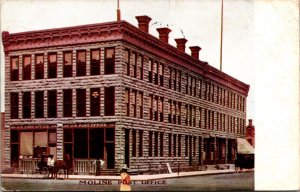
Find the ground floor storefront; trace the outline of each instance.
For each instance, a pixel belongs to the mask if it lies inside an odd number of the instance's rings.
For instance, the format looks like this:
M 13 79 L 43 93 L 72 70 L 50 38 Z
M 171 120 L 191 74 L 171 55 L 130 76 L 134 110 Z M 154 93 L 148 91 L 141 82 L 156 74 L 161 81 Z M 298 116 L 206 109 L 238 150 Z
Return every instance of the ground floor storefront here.
M 10 151 L 10 160 L 9 165 L 22 173 L 31 172 L 37 169 L 37 164 L 42 156 L 53 155 L 55 160 L 64 160 L 67 156 L 71 159 L 72 165 L 72 170 L 74 174 L 95 174 L 96 168 L 95 160 L 100 159 L 104 160 L 104 164 L 101 168 L 104 173 L 117 173 L 125 163 L 130 169 L 142 174 L 161 173 L 173 171 L 191 171 L 200 170 L 209 165 L 228 164 L 233 163 L 236 156 L 236 138 L 231 138 L 224 136 L 213 135 L 199 132 L 198 134 L 183 132 L 182 133 L 163 130 L 157 131 L 152 129 L 144 128 L 137 129 L 111 122 L 113 123 L 82 123 L 46 125 L 15 125 L 10 127 L 10 148 L 6 151 Z

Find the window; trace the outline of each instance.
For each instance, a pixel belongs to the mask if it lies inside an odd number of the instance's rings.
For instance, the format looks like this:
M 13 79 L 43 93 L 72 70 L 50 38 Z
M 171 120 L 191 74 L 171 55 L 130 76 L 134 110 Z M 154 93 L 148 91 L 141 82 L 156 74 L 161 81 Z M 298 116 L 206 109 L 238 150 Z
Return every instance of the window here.
M 186 117 L 185 120 L 185 125 L 188 126 L 188 117 L 189 109 L 187 103 L 185 106 Z
M 44 56 L 42 55 L 36 55 L 35 58 L 35 79 L 43 79 L 44 77 Z
M 19 106 L 19 94 L 17 93 L 10 93 L 10 115 L 11 119 L 17 119 L 19 114 L 19 110 L 18 112 Z
M 107 116 L 113 116 L 115 113 L 115 87 L 105 87 L 104 99 L 105 101 L 104 108 L 105 110 L 104 115 Z
M 143 94 L 144 93 L 140 92 L 138 94 L 138 104 L 139 114 L 139 118 L 143 118 Z
M 207 109 L 204 109 L 204 128 L 207 129 L 207 125 L 208 117 L 207 113 L 208 113 Z
M 158 85 L 158 63 L 159 62 L 155 61 L 153 66 L 154 80 L 154 84 Z
M 131 110 L 133 113 L 133 117 L 136 117 L 136 108 L 137 98 L 136 100 L 137 95 L 137 91 L 135 90 L 134 89 L 131 93 L 131 103 L 130 101 L 131 105 Z
M 150 95 L 149 98 L 149 119 L 152 120 L 153 118 L 153 95 Z
M 170 132 L 168 135 L 168 140 L 169 144 L 168 146 L 169 148 L 168 147 L 169 157 L 172 157 L 172 135 Z
M 185 156 L 188 156 L 188 137 L 186 134 L 185 139 Z
M 56 78 L 57 76 L 57 54 L 55 53 L 50 53 L 48 56 L 48 78 Z
M 186 76 L 186 85 L 185 90 L 186 92 L 184 93 L 188 94 L 189 90 L 189 77 L 187 73 Z
M 48 91 L 48 116 L 49 118 L 53 118 L 57 117 L 57 91 L 55 90 L 52 90 Z
M 158 132 L 154 132 L 154 156 L 157 157 L 158 157 Z
M 10 80 L 13 81 L 18 81 L 19 79 L 19 58 L 17 57 L 11 57 L 10 63 L 11 61 L 11 67 Z
M 130 72 L 131 70 L 131 75 L 129 76 L 136 78 L 137 76 L 137 56 L 135 55 L 137 55 L 134 51 L 132 54 L 131 67 Z
M 168 121 L 170 123 L 172 123 L 172 111 L 173 109 L 172 104 L 172 100 L 169 100 L 168 105 L 169 103 L 169 108 Z
M 24 56 L 23 59 L 23 80 L 30 80 L 31 78 L 31 56 Z
M 178 105 L 178 113 L 177 111 L 178 117 L 178 124 L 181 125 L 181 102 L 179 102 Z
M 162 131 L 160 134 L 160 157 L 163 157 L 164 155 L 164 134 Z
M 149 59 L 148 66 L 148 80 L 151 84 L 153 81 L 153 60 L 151 59 Z
M 143 57 L 144 56 L 140 55 L 138 57 L 137 63 L 138 67 L 137 78 L 143 80 Z
M 178 113 L 177 108 L 177 103 L 175 100 L 173 103 L 174 108 L 173 106 L 173 108 L 172 115 L 173 113 L 172 117 L 173 115 L 172 119 L 174 124 L 176 124 L 176 117 Z
M 143 155 L 143 131 L 141 130 L 139 130 L 139 157 L 142 157 Z
M 63 77 L 72 77 L 72 52 L 64 52 L 63 57 Z
M 219 117 L 219 113 L 217 112 L 216 111 L 216 116 L 217 120 L 216 125 L 216 129 L 218 132 L 219 128 L 219 119 L 220 121 Z
M 154 120 L 157 121 L 158 121 L 158 97 L 156 96 L 155 95 L 153 104 L 154 106 Z
M 86 74 L 86 51 L 84 50 L 80 50 L 82 51 L 77 51 L 77 57 L 76 61 L 77 59 L 76 66 L 76 75 L 79 76 L 85 76 Z
M 200 78 L 199 83 L 199 98 L 202 99 L 202 80 Z
M 88 158 L 88 129 L 84 129 L 80 128 L 81 129 L 74 129 L 74 158 Z
M 193 78 L 193 86 L 192 84 L 193 88 L 193 96 L 196 97 L 196 78 Z
M 164 68 L 163 64 L 160 64 L 159 67 L 159 78 L 160 86 L 162 86 L 163 88 L 164 84 Z
M 158 100 L 159 114 L 159 121 L 162 122 L 163 122 L 163 98 L 161 98 Z
M 212 113 L 212 125 L 211 123 L 212 127 L 213 128 L 210 128 L 214 130 L 215 124 L 215 117 L 214 119 L 215 115 L 215 112 L 214 111 L 210 112 Z
M 128 76 L 130 75 L 130 50 L 126 49 L 125 52 L 125 71 Z
M 76 113 L 77 117 L 82 117 L 86 116 L 86 90 L 84 89 L 77 89 L 76 92 L 76 108 L 77 106 Z
M 104 66 L 105 64 L 104 73 L 107 74 L 114 74 L 115 72 L 115 55 L 114 51 L 115 52 L 114 48 L 105 48 L 105 62 Z
M 175 69 L 173 69 L 172 77 L 173 85 L 175 87 L 173 87 L 176 92 L 177 88 L 177 70 Z
M 44 92 L 42 91 L 39 91 L 35 92 L 35 117 L 38 118 L 43 118 L 44 116 Z
M 193 106 L 191 105 L 189 105 L 189 126 L 192 126 L 193 118 Z
M 177 142 L 177 136 L 175 133 L 173 136 L 173 156 L 176 157 L 176 156 L 177 144 L 176 146 Z
M 133 129 L 132 132 L 132 157 L 136 157 L 136 130 Z
M 202 128 L 202 109 L 203 108 L 199 107 L 199 128 Z
M 193 82 L 194 78 L 191 76 L 189 76 L 189 85 L 190 91 L 189 92 L 192 97 L 193 94 Z
M 172 89 L 172 67 L 169 67 L 169 89 Z
M 91 50 L 91 57 L 90 72 L 91 75 L 100 75 L 100 49 L 95 49 L 97 50 Z
M 182 74 L 180 70 L 178 74 L 179 75 L 178 80 L 178 91 L 181 92 L 181 82 Z
M 193 106 L 193 126 L 196 127 L 196 108 L 197 107 Z
M 181 135 L 178 135 L 178 156 L 181 157 Z
M 100 116 L 100 88 L 91 88 L 90 91 L 90 115 L 93 116 Z
M 23 100 L 22 98 L 23 103 L 22 101 L 23 107 L 23 118 L 30 118 L 31 116 L 31 93 L 29 92 L 23 92 Z
M 212 86 L 211 84 L 211 90 L 212 88 L 211 95 L 211 101 L 214 102 L 215 89 L 213 84 Z
M 63 116 L 66 117 L 72 117 L 72 98 L 73 98 L 72 94 L 72 90 L 70 89 L 66 89 L 68 90 L 63 90 Z
M 130 90 L 129 89 L 125 89 L 125 105 L 126 109 L 125 110 L 125 114 L 126 116 L 130 116 Z
M 193 156 L 196 156 L 196 136 L 194 136 L 193 139 Z
M 152 151 L 153 145 L 152 147 L 153 143 L 153 139 L 152 141 L 153 137 L 153 132 L 151 131 L 149 131 L 149 157 L 152 157 Z

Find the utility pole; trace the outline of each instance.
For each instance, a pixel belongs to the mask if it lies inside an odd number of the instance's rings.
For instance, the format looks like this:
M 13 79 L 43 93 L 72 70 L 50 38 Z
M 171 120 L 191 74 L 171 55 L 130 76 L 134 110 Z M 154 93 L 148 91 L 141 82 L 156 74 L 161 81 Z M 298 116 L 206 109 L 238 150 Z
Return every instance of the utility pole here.
M 220 71 L 222 71 L 222 48 L 223 34 L 223 0 L 222 0 L 221 5 L 221 35 L 220 50 Z

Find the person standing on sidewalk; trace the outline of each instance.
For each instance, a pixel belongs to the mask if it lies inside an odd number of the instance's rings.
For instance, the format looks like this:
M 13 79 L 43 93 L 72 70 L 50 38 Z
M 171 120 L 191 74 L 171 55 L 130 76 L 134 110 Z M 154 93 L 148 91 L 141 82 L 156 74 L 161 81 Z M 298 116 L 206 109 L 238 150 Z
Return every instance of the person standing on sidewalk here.
M 49 171 L 49 173 L 48 178 L 50 174 L 51 172 L 51 177 L 54 177 L 54 164 L 55 162 L 53 157 L 55 157 L 53 155 L 49 155 L 48 159 L 47 160 L 47 164 Z
M 102 166 L 103 168 L 104 162 L 102 159 L 97 158 L 94 162 L 93 164 L 97 165 L 96 166 L 96 172 L 95 176 L 100 176 L 101 170 Z
M 127 165 L 126 164 L 122 167 L 121 172 L 121 180 L 120 191 L 131 191 L 131 187 L 130 185 L 131 181 L 130 176 L 127 171 L 128 169 Z

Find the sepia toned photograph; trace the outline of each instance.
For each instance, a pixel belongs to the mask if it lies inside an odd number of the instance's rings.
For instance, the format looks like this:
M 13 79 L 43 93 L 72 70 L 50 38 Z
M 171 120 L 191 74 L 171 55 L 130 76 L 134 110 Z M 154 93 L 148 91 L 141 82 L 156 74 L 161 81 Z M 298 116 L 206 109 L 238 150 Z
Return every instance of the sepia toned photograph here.
M 258 54 L 268 49 L 268 40 L 260 41 L 267 30 L 260 30 L 261 15 L 266 14 L 265 10 L 274 11 L 277 18 L 275 25 L 285 26 L 279 5 L 284 5 L 292 15 L 287 26 L 298 22 L 296 1 L 288 1 L 284 4 L 261 0 L 151 0 L 147 1 L 129 0 L 48 0 L 44 1 L 14 0 L 1 0 L 1 191 L 245 191 L 282 189 L 295 190 L 299 187 L 299 132 L 291 125 L 299 110 L 294 111 L 281 137 L 294 135 L 293 142 L 288 143 L 293 163 L 288 164 L 269 153 L 270 149 L 285 150 L 283 141 L 278 149 L 265 134 L 272 126 L 261 120 L 269 100 L 276 99 L 263 96 L 273 86 L 265 86 L 271 76 L 281 82 L 280 87 L 287 88 L 280 78 L 288 82 L 289 88 L 294 90 L 297 84 L 290 84 L 288 79 L 280 75 L 276 78 L 265 72 L 271 62 Z M 278 189 L 271 182 L 279 178 L 276 171 L 279 160 L 285 179 Z M 299 56 L 294 52 L 289 58 L 288 70 L 297 72 L 295 62 Z M 281 100 L 285 106 L 293 106 L 299 94 L 295 92 L 293 99 Z M 298 39 L 297 28 L 288 31 L 293 43 Z M 294 83 L 298 74 L 288 73 Z M 271 111 L 265 119 L 273 119 Z M 269 175 L 268 180 L 264 180 L 265 174 Z M 265 69 L 260 62 L 266 62 Z M 258 105 L 266 99 L 264 105 Z M 273 72 L 280 71 L 274 67 Z

